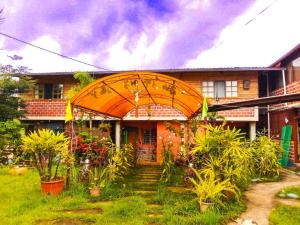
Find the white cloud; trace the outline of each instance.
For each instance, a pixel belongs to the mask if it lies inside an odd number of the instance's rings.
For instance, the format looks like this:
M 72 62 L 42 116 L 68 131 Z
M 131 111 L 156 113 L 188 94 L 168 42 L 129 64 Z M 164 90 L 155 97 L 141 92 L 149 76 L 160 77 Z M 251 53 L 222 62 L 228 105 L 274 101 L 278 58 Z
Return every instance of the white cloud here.
M 149 43 L 147 35 L 145 33 L 141 34 L 136 46 L 133 51 L 129 51 L 125 46 L 128 40 L 127 36 L 121 37 L 115 44 L 111 46 L 109 50 L 109 54 L 106 65 L 110 68 L 117 70 L 121 68 L 125 70 L 130 69 L 141 69 L 146 65 L 151 63 L 159 58 L 161 49 L 166 39 L 166 33 L 162 31 L 153 41 Z
M 294 47 L 300 42 L 300 31 L 299 26 L 300 16 L 299 11 L 300 5 L 300 1 L 290 0 L 278 0 L 276 1 L 268 0 L 259 1 L 250 9 L 240 17 L 231 25 L 226 27 L 222 32 L 214 47 L 201 53 L 197 58 L 189 61 L 186 66 L 189 67 L 230 67 L 253 66 L 268 66 Z M 271 7 L 259 15 L 257 15 L 258 13 L 272 2 L 274 2 Z M 246 25 L 245 25 L 252 17 L 256 18 Z
M 81 64 L 59 56 L 55 55 L 27 45 L 19 51 L 10 51 L 2 50 L 0 56 L 0 60 L 1 64 L 10 64 L 14 66 L 25 66 L 33 70 L 30 72 L 46 72 L 69 71 L 86 70 L 90 71 L 95 69 L 95 68 Z M 43 36 L 32 42 L 32 44 L 43 47 L 52 51 L 59 53 L 61 53 L 61 46 L 56 40 L 49 36 Z M 90 54 L 81 54 L 75 57 L 77 59 L 88 63 L 92 63 L 93 56 Z M 8 56 L 15 54 L 23 57 L 23 59 L 19 61 L 12 61 Z M 0 46 L 4 44 L 0 40 Z

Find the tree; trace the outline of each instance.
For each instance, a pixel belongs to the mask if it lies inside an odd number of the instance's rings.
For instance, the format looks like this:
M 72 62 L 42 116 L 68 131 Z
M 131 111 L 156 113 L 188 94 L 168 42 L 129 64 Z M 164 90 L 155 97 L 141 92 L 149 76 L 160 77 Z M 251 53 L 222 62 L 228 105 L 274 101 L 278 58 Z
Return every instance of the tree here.
M 91 77 L 89 73 L 85 72 L 76 72 L 73 77 L 80 82 L 78 84 L 74 86 L 68 91 L 67 96 L 70 99 L 74 96 L 82 89 L 86 86 L 93 82 L 94 80 L 95 79 Z M 89 114 L 89 119 L 90 129 L 92 129 L 92 114 Z M 82 117 L 79 121 L 79 123 L 80 123 L 84 122 L 83 117 L 82 115 Z
M 74 86 L 68 91 L 67 96 L 70 99 L 80 91 L 80 90 L 94 81 L 94 78 L 91 77 L 89 73 L 85 72 L 76 72 L 73 77 L 80 83 Z
M 33 88 L 34 82 L 27 76 L 23 76 L 15 77 L 9 74 L 0 74 L 0 121 L 4 121 L 11 120 L 17 118 L 24 117 L 26 112 L 25 107 L 26 106 L 24 100 L 20 95 L 26 93 Z

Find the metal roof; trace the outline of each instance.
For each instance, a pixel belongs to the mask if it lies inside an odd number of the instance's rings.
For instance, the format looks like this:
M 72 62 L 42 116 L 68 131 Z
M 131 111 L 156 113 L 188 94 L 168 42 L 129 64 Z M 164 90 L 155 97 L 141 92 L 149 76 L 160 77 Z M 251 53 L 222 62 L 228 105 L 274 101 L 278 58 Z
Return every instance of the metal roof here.
M 126 70 L 104 71 L 86 71 L 89 73 L 93 75 L 101 75 L 114 74 L 128 72 L 147 72 L 166 73 L 178 73 L 189 72 L 193 73 L 200 72 L 232 72 L 245 71 L 243 72 L 252 71 L 257 71 L 261 72 L 266 71 L 279 71 L 286 68 L 259 67 L 227 67 L 225 68 L 189 68 L 167 69 L 161 69 L 139 70 Z M 69 75 L 73 75 L 73 74 L 78 71 L 72 71 L 68 72 L 55 72 L 33 73 L 29 73 L 30 76 L 50 76 Z
M 279 64 L 280 64 L 285 61 L 293 60 L 294 58 L 299 57 L 300 53 L 299 50 L 300 52 L 300 44 L 297 45 L 286 53 L 286 54 L 282 56 L 269 66 L 271 67 L 275 67 Z M 281 64 L 280 66 L 282 66 Z
M 210 105 L 208 110 L 209 112 L 218 111 L 230 110 L 240 108 L 246 107 L 265 106 L 274 104 L 287 103 L 285 102 L 299 101 L 300 99 L 300 93 L 296 93 L 294 94 L 289 94 L 276 96 L 272 96 L 254 99 L 244 101 L 221 104 Z

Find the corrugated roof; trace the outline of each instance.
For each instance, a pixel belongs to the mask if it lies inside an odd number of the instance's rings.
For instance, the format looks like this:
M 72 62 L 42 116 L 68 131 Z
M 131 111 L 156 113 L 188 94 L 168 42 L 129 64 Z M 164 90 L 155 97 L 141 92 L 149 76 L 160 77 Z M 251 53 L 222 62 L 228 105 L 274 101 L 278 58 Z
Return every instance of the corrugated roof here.
M 96 75 L 100 75 L 113 74 L 128 72 L 147 72 L 166 73 L 170 73 L 191 72 L 226 72 L 247 71 L 278 71 L 284 69 L 284 68 L 261 67 L 227 67 L 225 68 L 188 68 L 168 69 L 160 69 L 140 70 L 125 70 L 105 71 L 87 71 L 88 73 Z M 68 72 L 53 72 L 35 73 L 31 73 L 28 75 L 33 76 L 42 76 L 69 75 L 73 75 L 73 74 L 78 71 L 72 71 Z
M 290 57 L 292 61 L 294 59 L 292 58 L 299 57 L 300 51 L 299 53 L 300 49 L 300 43 L 297 45 L 286 53 L 286 54 L 280 57 L 280 58 L 270 65 L 270 67 L 275 67 L 282 62 L 289 59 Z M 281 64 L 280 66 L 282 66 Z

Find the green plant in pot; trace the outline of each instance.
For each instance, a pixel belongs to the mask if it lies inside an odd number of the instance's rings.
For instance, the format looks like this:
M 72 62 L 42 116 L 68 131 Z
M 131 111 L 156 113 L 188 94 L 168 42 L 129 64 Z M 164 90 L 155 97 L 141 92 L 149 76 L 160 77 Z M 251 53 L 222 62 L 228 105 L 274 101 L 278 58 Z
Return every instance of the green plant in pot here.
M 62 191 L 64 183 L 63 177 L 59 176 L 58 173 L 61 162 L 68 166 L 72 165 L 73 158 L 68 148 L 69 144 L 69 139 L 63 135 L 65 133 L 55 133 L 51 130 L 45 129 L 41 129 L 23 136 L 22 141 L 22 152 L 29 154 L 35 167 L 37 169 L 41 179 L 41 185 L 43 194 L 58 195 Z
M 207 208 L 215 204 L 223 205 L 223 201 L 227 198 L 226 194 L 227 192 L 231 192 L 237 194 L 236 192 L 236 188 L 230 183 L 229 179 L 222 181 L 221 182 L 218 178 L 217 180 L 213 171 L 205 176 L 204 176 L 198 171 L 194 169 L 193 168 L 196 178 L 190 178 L 191 181 L 194 186 L 193 191 L 197 196 L 200 207 L 200 212 L 205 212 Z
M 91 196 L 96 197 L 100 196 L 102 188 L 105 186 L 106 182 L 105 175 L 106 177 L 106 168 L 104 168 L 100 169 L 99 167 L 95 167 L 90 171 L 89 178 L 89 191 Z

